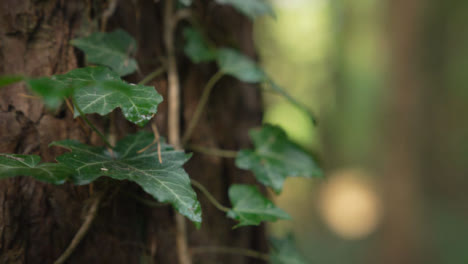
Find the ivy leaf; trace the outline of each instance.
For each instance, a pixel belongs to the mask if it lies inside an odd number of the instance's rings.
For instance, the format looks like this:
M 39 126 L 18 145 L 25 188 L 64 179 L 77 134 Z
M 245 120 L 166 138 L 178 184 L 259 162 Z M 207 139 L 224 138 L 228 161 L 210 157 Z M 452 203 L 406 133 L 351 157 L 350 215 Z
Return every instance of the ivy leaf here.
M 11 75 L 3 75 L 5 76 L 0 76 L 0 88 L 4 86 L 6 86 L 24 80 L 24 78 L 23 76 Z
M 71 42 L 72 45 L 83 51 L 86 55 L 88 62 L 97 64 L 107 66 L 116 72 L 121 76 L 124 76 L 132 73 L 139 68 L 138 67 L 136 60 L 131 57 L 136 51 L 137 45 L 135 39 L 125 31 L 118 29 L 112 32 L 96 32 L 87 37 L 74 39 Z
M 229 198 L 233 207 L 227 214 L 229 217 L 239 221 L 240 223 L 234 227 L 253 225 L 258 225 L 263 221 L 275 221 L 278 219 L 290 219 L 290 216 L 282 210 L 277 207 L 260 193 L 256 186 L 250 185 L 243 185 L 233 184 L 229 189 Z
M 117 107 L 121 108 L 124 115 L 128 120 L 138 125 L 142 126 L 148 122 L 157 111 L 158 104 L 162 101 L 162 97 L 156 92 L 155 87 L 129 84 L 124 81 L 114 72 L 106 67 L 99 67 L 88 67 L 76 69 L 62 75 L 55 75 L 51 77 L 44 77 L 36 79 L 30 79 L 26 81 L 31 90 L 42 96 L 49 107 L 55 107 L 59 105 L 64 98 L 73 95 L 77 104 L 85 114 L 92 113 L 97 113 L 101 115 L 106 115 Z M 79 114 L 76 110 L 74 115 L 78 116 Z
M 299 176 L 304 177 L 321 176 L 322 172 L 312 157 L 302 150 L 288 139 L 286 133 L 280 127 L 272 125 L 266 124 L 259 130 L 250 130 L 249 134 L 253 141 L 255 149 L 251 150 L 241 150 L 238 154 L 236 160 L 236 166 L 242 169 L 252 170 L 258 181 L 267 186 L 269 186 L 277 193 L 281 192 L 285 179 L 289 176 Z
M 195 63 L 208 62 L 216 59 L 216 49 L 210 46 L 199 31 L 198 31 L 193 28 L 189 27 L 185 28 L 183 33 L 185 38 L 186 42 L 184 49 L 185 54 Z
M 270 255 L 270 260 L 272 264 L 305 264 L 309 263 L 307 262 L 297 249 L 292 234 L 282 239 L 271 238 L 270 241 L 271 248 Z
M 255 62 L 246 56 L 235 50 L 227 48 L 223 48 L 217 51 L 217 62 L 220 69 L 223 73 L 230 75 L 242 81 L 249 83 L 256 83 L 264 81 L 266 77 L 265 73 L 259 68 Z
M 144 126 L 152 117 L 157 111 L 157 107 L 163 100 L 161 95 L 157 93 L 153 86 L 149 86 L 129 84 L 123 81 L 112 71 L 104 67 L 88 67 L 86 72 L 83 72 L 81 78 L 97 80 L 96 85 L 86 85 L 75 91 L 74 96 L 78 105 L 84 113 L 97 113 L 101 115 L 106 115 L 118 107 L 120 107 L 126 119 L 140 126 Z M 75 115 L 80 115 L 76 111 Z
M 275 18 L 275 14 L 270 3 L 266 0 L 216 0 L 217 3 L 222 4 L 227 4 L 232 6 L 242 13 L 249 17 L 250 19 L 254 19 L 259 16 L 267 14 Z
M 147 132 L 141 132 L 128 136 L 118 142 L 111 154 L 106 148 L 89 146 L 73 140 L 69 140 L 54 142 L 50 145 L 70 149 L 71 153 L 66 153 L 56 158 L 59 162 L 75 170 L 73 181 L 78 184 L 88 183 L 102 176 L 107 176 L 119 180 L 129 180 L 135 182 L 156 199 L 161 202 L 167 202 L 172 204 L 174 208 L 194 222 L 201 223 L 201 208 L 195 193 L 191 187 L 190 180 L 182 166 L 191 157 L 182 151 L 176 151 L 170 146 L 161 141 L 161 151 L 162 163 L 159 163 L 157 145 L 152 146 L 140 154 L 136 152 L 152 143 L 154 136 Z
M 56 184 L 62 184 L 72 174 L 72 170 L 62 164 L 54 163 L 39 163 L 41 159 L 38 155 L 29 155 L 7 154 L 0 154 L 0 179 L 19 176 L 29 176 L 41 181 Z

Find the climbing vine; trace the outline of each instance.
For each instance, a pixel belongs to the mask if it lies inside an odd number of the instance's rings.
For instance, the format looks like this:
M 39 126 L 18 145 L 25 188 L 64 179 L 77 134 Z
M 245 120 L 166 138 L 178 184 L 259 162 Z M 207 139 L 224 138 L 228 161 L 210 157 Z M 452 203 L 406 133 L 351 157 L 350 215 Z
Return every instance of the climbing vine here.
M 108 115 L 118 107 L 128 121 L 144 128 L 157 113 L 157 107 L 164 100 L 153 86 L 144 85 L 152 79 L 167 72 L 170 85 L 178 86 L 178 77 L 175 65 L 163 65 L 138 83 L 129 83 L 121 78 L 138 70 L 138 63 L 133 57 L 137 49 L 137 43 L 133 37 L 121 29 L 110 32 L 98 32 L 72 40 L 71 44 L 85 54 L 88 66 L 72 70 L 64 74 L 35 78 L 27 76 L 0 76 L 0 87 L 18 82 L 24 82 L 32 93 L 40 97 L 49 108 L 57 108 L 65 101 L 72 112 L 101 137 L 105 146 L 92 146 L 73 140 L 52 141 L 49 146 L 63 148 L 70 151 L 57 157 L 55 163 L 43 163 L 38 155 L 0 154 L 0 178 L 28 176 L 40 181 L 58 185 L 67 182 L 79 185 L 90 184 L 102 177 L 135 182 L 158 202 L 170 204 L 178 212 L 199 227 L 202 223 L 202 209 L 192 186 L 200 190 L 216 208 L 238 222 L 234 228 L 259 224 L 264 221 L 275 221 L 279 219 L 290 219 L 289 215 L 276 206 L 253 185 L 234 184 L 229 187 L 228 194 L 230 207 L 220 204 L 202 184 L 190 178 L 183 166 L 191 156 L 184 149 L 235 159 L 235 163 L 238 168 L 252 171 L 258 182 L 278 193 L 282 191 L 284 181 L 289 177 L 315 177 L 321 175 L 321 171 L 313 157 L 291 142 L 280 127 L 268 124 L 252 129 L 249 133 L 254 149 L 230 150 L 216 150 L 190 145 L 191 138 L 216 83 L 226 75 L 247 83 L 259 84 L 272 91 L 282 95 L 294 105 L 308 113 L 311 121 L 315 122 L 313 115 L 301 104 L 275 83 L 253 60 L 231 47 L 218 47 L 194 24 L 183 29 L 185 55 L 195 64 L 215 62 L 219 69 L 207 82 L 198 105 L 185 132 L 179 140 L 169 138 L 169 142 L 159 135 L 156 125 L 152 124 L 153 133 L 142 130 L 134 134 L 130 134 L 118 142 L 112 142 L 87 119 L 86 114 Z M 288 237 L 282 240 L 272 239 L 270 255 L 252 251 L 248 249 L 201 247 L 192 249 L 192 254 L 215 251 L 228 254 L 240 254 L 274 263 L 305 263 L 293 245 L 293 239 Z M 217 4 L 230 5 L 252 19 L 265 14 L 274 16 L 271 6 L 264 0 L 216 0 Z M 99 201 L 107 192 L 98 192 L 92 211 L 66 251 L 55 263 L 63 263 L 83 237 L 97 212 Z M 182 7 L 176 11 L 166 30 L 167 44 L 174 45 L 171 35 L 178 21 L 190 15 L 191 0 L 179 0 Z M 169 109 L 175 104 L 169 100 Z M 173 56 L 169 50 L 167 56 Z

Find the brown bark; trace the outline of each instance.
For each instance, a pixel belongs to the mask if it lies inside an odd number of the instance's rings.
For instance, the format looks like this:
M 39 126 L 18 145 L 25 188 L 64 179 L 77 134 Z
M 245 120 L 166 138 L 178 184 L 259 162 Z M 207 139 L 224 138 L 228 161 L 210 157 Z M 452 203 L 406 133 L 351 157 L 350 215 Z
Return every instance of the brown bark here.
M 65 249 L 82 223 L 91 190 L 86 186 L 53 186 L 22 177 L 0 181 L 0 263 L 52 263 Z M 30 76 L 39 76 L 64 73 L 81 65 L 82 55 L 74 50 L 69 41 L 76 36 L 80 26 L 91 10 L 96 15 L 101 1 L 76 1 L 49 0 L 45 1 L 31 1 L 1 0 L 0 5 L 0 74 L 24 74 Z M 145 196 L 135 184 L 112 182 L 110 194 L 104 199 L 95 221 L 89 232 L 66 263 L 140 263 L 141 258 L 150 259 L 147 263 L 176 263 L 174 217 L 170 207 L 150 208 L 128 197 L 128 192 Z M 45 109 L 40 100 L 20 96 L 29 93 L 23 84 L 15 84 L 0 90 L 0 153 L 40 154 L 45 161 L 52 161 L 63 150 L 47 147 L 51 141 L 70 138 L 93 144 L 101 143 L 94 133 L 88 137 L 89 131 L 80 127 L 66 107 L 53 111 Z M 261 103 L 259 90 L 229 78 L 225 78 L 215 88 L 208 108 L 194 134 L 193 143 L 206 146 L 233 149 L 248 146 L 247 129 L 260 123 L 261 117 Z M 157 67 L 159 58 L 164 56 L 162 17 L 163 3 L 150 0 L 120 1 L 115 13 L 109 20 L 108 29 L 120 27 L 130 32 L 139 42 L 138 59 L 140 63 L 140 72 L 129 77 L 129 81 L 136 81 Z M 201 230 L 195 230 L 189 222 L 189 246 L 233 246 L 264 250 L 263 228 L 243 228 L 232 230 L 233 222 L 214 209 L 203 196 L 199 194 L 203 209 L 203 222 Z M 196 2 L 194 8 L 202 23 L 215 38 L 216 43 L 234 45 L 250 55 L 255 55 L 251 37 L 252 24 L 229 8 L 221 7 L 207 1 Z M 251 175 L 235 168 L 232 160 L 195 154 L 187 165 L 188 174 L 200 181 L 224 204 L 228 204 L 226 193 L 228 185 L 233 182 L 253 182 Z M 214 65 L 193 65 L 182 55 L 180 34 L 176 34 L 176 47 L 183 94 L 183 117 L 181 121 L 184 128 L 190 119 L 204 84 L 215 71 Z M 237 256 L 215 255 L 196 255 L 193 263 L 254 263 L 255 261 Z M 117 111 L 115 121 L 119 138 L 137 129 L 122 118 Z M 166 136 L 167 106 L 165 102 L 160 105 L 156 119 L 161 134 Z M 166 99 L 166 82 L 164 76 L 152 83 Z M 103 132 L 110 126 L 108 120 L 92 115 L 92 119 Z

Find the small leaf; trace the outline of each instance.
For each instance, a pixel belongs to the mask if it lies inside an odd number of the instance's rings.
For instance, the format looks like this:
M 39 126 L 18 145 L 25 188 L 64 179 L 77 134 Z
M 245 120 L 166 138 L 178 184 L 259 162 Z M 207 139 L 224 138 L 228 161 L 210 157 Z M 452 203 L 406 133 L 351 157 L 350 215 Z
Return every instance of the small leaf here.
M 4 86 L 5 86 L 18 82 L 25 80 L 23 76 L 7 75 L 3 75 L 5 76 L 0 76 L 0 88 Z
M 253 60 L 235 50 L 227 48 L 224 48 L 217 51 L 217 62 L 220 69 L 223 73 L 233 76 L 242 81 L 250 83 L 256 83 L 264 81 L 266 77 L 265 73 L 261 70 Z
M 183 33 L 185 38 L 186 42 L 184 49 L 185 54 L 195 63 L 208 62 L 216 59 L 216 49 L 210 46 L 204 38 L 201 33 L 193 28 L 189 27 L 185 28 Z
M 233 208 L 227 213 L 228 217 L 238 220 L 240 223 L 234 227 L 253 225 L 258 225 L 263 221 L 275 221 L 278 219 L 290 219 L 289 215 L 277 207 L 269 200 L 263 196 L 255 186 L 251 185 L 241 185 L 233 184 L 229 189 L 229 198 L 232 204 Z
M 154 137 L 152 133 L 143 132 L 127 136 L 118 143 L 111 154 L 106 148 L 89 146 L 76 141 L 68 140 L 55 142 L 50 145 L 63 147 L 72 150 L 56 158 L 59 162 L 68 166 L 76 171 L 73 177 L 74 182 L 78 184 L 88 183 L 102 176 L 107 176 L 119 180 L 129 180 L 137 183 L 148 193 L 161 202 L 171 203 L 180 213 L 197 223 L 201 223 L 201 208 L 195 193 L 191 187 L 190 180 L 182 166 L 190 156 L 181 151 L 177 151 L 162 141 L 161 146 L 162 163 L 159 163 L 158 153 L 156 144 L 139 155 L 137 151 L 142 149 L 151 144 Z
M 271 247 L 270 256 L 270 260 L 272 264 L 306 264 L 308 263 L 300 253 L 296 247 L 293 237 L 290 235 L 282 239 L 271 238 L 270 241 Z
M 72 170 L 62 164 L 54 163 L 39 163 L 41 159 L 38 155 L 29 155 L 7 154 L 0 154 L 0 179 L 19 176 L 29 176 L 41 181 L 56 184 L 62 184 L 72 174 Z
M 276 193 L 280 193 L 282 189 L 284 181 L 288 176 L 299 176 L 304 177 L 321 176 L 322 172 L 312 157 L 302 150 L 288 139 L 286 134 L 280 127 L 266 124 L 259 130 L 250 130 L 249 134 L 253 141 L 255 148 L 254 150 L 241 150 L 238 154 L 236 160 L 236 166 L 243 169 L 252 170 L 258 181 L 267 186 L 270 186 Z
M 88 62 L 97 64 L 107 66 L 116 72 L 121 76 L 124 76 L 132 73 L 139 68 L 138 67 L 136 60 L 131 57 L 136 51 L 137 45 L 135 39 L 125 31 L 119 29 L 112 32 L 96 32 L 87 37 L 75 39 L 71 41 L 71 44 L 83 51 L 86 55 Z
M 251 19 L 254 19 L 259 16 L 267 14 L 275 18 L 275 14 L 270 3 L 266 0 L 216 0 L 217 3 L 222 4 L 227 4 L 231 5 L 239 11 L 247 16 Z

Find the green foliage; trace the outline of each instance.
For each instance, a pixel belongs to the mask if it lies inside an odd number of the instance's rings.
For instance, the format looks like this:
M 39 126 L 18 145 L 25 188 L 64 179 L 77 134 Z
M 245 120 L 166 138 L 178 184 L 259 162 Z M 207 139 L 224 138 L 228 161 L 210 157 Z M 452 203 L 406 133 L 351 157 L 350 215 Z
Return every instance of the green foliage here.
M 87 61 L 93 63 L 110 67 L 110 68 L 121 76 L 124 76 L 132 73 L 138 69 L 137 61 L 131 57 L 136 51 L 137 45 L 135 39 L 126 32 L 120 29 L 111 32 L 96 32 L 87 37 L 75 39 L 71 41 L 71 44 L 83 51 L 86 55 Z
M 143 126 L 156 114 L 158 105 L 163 101 L 162 96 L 157 93 L 154 87 L 141 85 L 129 84 L 121 80 L 117 74 L 104 67 L 87 67 L 82 70 L 86 70 L 80 78 L 87 80 L 92 79 L 96 80 L 96 83 L 80 87 L 82 89 L 77 89 L 74 95 L 77 104 L 85 114 L 93 113 L 97 113 L 101 115 L 106 115 L 116 108 L 120 107 L 126 119 L 138 125 Z M 80 115 L 76 111 L 75 115 Z
M 304 264 L 308 263 L 300 253 L 297 249 L 292 235 L 288 235 L 288 236 L 282 239 L 271 238 L 270 241 L 271 248 L 270 259 L 271 264 Z
M 195 193 L 191 187 L 189 178 L 182 166 L 191 157 L 182 151 L 176 151 L 169 145 L 162 143 L 161 148 L 162 163 L 159 163 L 157 145 L 152 146 L 140 154 L 136 153 L 153 142 L 153 134 L 146 132 L 141 132 L 128 136 L 118 142 L 111 154 L 107 148 L 89 146 L 76 141 L 68 140 L 54 142 L 50 146 L 60 146 L 72 151 L 57 157 L 58 162 L 76 170 L 72 178 L 75 183 L 80 184 L 88 183 L 102 176 L 107 176 L 119 180 L 129 180 L 137 183 L 148 193 L 161 202 L 171 203 L 180 213 L 197 223 L 201 223 L 201 208 Z
M 192 188 L 190 179 L 183 167 L 191 155 L 176 150 L 162 140 L 157 145 L 153 134 L 141 131 L 123 138 L 114 148 L 108 143 L 106 147 L 91 146 L 72 140 L 55 141 L 50 145 L 66 148 L 71 151 L 57 157 L 58 163 L 40 163 L 40 156 L 33 155 L 0 154 L 0 178 L 20 176 L 31 176 L 38 180 L 60 185 L 68 180 L 75 184 L 88 184 L 103 176 L 118 180 L 127 180 L 135 182 L 158 201 L 171 204 L 175 209 L 199 225 L 202 220 L 200 204 Z M 127 83 L 120 78 L 136 71 L 139 67 L 132 57 L 136 50 L 136 41 L 122 29 L 109 33 L 94 33 L 87 37 L 74 39 L 71 44 L 85 52 L 88 62 L 104 66 L 79 68 L 64 74 L 38 78 L 27 78 L 19 76 L 0 76 L 0 87 L 24 80 L 32 91 L 41 96 L 49 107 L 58 107 L 64 98 L 71 97 L 76 109 L 75 115 L 96 113 L 104 116 L 119 107 L 126 119 L 143 127 L 156 113 L 162 98 L 153 87 Z M 250 130 L 255 149 L 238 151 L 236 164 L 239 168 L 252 170 L 257 180 L 277 192 L 281 192 L 285 179 L 290 176 L 312 177 L 322 174 L 313 158 L 288 139 L 285 132 L 277 126 L 265 125 L 259 130 Z M 198 31 L 193 28 L 186 28 L 183 33 L 186 41 L 184 52 L 195 63 L 216 61 L 219 71 L 207 84 L 203 98 L 206 103 L 213 85 L 225 74 L 248 83 L 267 83 L 273 91 L 287 98 L 290 102 L 304 111 L 309 111 L 274 82 L 251 58 L 231 48 L 216 48 Z M 290 219 L 289 215 L 277 207 L 254 186 L 234 184 L 230 186 L 228 195 L 232 205 L 231 209 L 222 206 L 198 182 L 194 181 L 193 185 L 198 187 L 218 209 L 227 212 L 227 216 L 240 222 L 234 227 L 258 225 L 263 221 L 275 221 L 279 219 Z M 291 237 L 284 240 L 272 240 L 271 263 L 306 263 L 295 250 Z M 229 4 L 251 18 L 266 14 L 275 15 L 267 0 L 215 0 L 221 4 Z M 88 119 L 84 118 L 88 125 L 107 143 L 106 138 Z M 178 0 L 179 5 L 191 6 L 192 0 Z M 224 153 L 220 150 L 210 153 Z M 201 112 L 202 107 L 195 112 Z
M 230 75 L 242 81 L 250 83 L 266 83 L 272 91 L 284 97 L 293 105 L 307 114 L 313 124 L 316 124 L 316 119 L 312 112 L 304 105 L 291 96 L 286 90 L 275 83 L 253 60 L 237 51 L 229 48 L 224 48 L 218 49 L 211 47 L 201 33 L 192 28 L 186 28 L 184 31 L 186 42 L 184 49 L 185 54 L 195 63 L 208 62 L 216 59 L 221 72 L 225 74 Z
M 19 176 L 29 176 L 41 181 L 56 184 L 62 184 L 72 174 L 72 170 L 62 164 L 52 163 L 43 163 L 39 164 L 41 158 L 36 155 L 1 154 L 0 155 L 0 179 Z
M 275 14 L 270 3 L 266 0 L 216 0 L 217 3 L 222 4 L 226 4 L 231 5 L 239 11 L 247 16 L 251 19 L 255 18 L 262 15 L 269 15 L 275 18 Z
M 228 217 L 232 218 L 241 222 L 235 227 L 251 225 L 258 225 L 263 221 L 275 221 L 279 219 L 290 219 L 289 215 L 277 207 L 260 193 L 256 186 L 250 185 L 233 184 L 229 189 L 229 198 L 233 207 L 228 213 Z
M 217 62 L 221 72 L 234 77 L 242 81 L 250 83 L 256 83 L 264 81 L 266 77 L 264 73 L 257 65 L 253 60 L 235 50 L 226 48 L 223 48 L 217 51 Z
M 198 63 L 211 61 L 216 59 L 216 49 L 210 46 L 208 42 L 205 39 L 200 32 L 193 28 L 187 26 L 183 32 L 186 43 L 184 47 L 184 52 L 194 63 Z
M 114 72 L 104 67 L 88 67 L 84 68 L 75 69 L 65 74 L 39 78 L 35 79 L 27 79 L 26 82 L 31 90 L 42 97 L 48 106 L 54 108 L 58 106 L 63 100 L 65 98 L 73 95 L 74 91 L 89 86 L 100 86 L 104 87 L 110 91 L 114 89 L 124 92 L 129 92 L 129 90 L 123 90 L 120 79 Z
M 47 105 L 51 107 L 57 107 L 65 97 L 73 96 L 76 100 L 78 107 L 85 113 L 97 113 L 101 115 L 105 115 L 120 106 L 125 117 L 130 121 L 141 126 L 147 123 L 156 112 L 158 104 L 162 101 L 162 97 L 157 93 L 153 87 L 140 85 L 129 84 L 120 79 L 119 75 L 105 67 L 86 67 L 73 70 L 63 75 L 56 75 L 49 77 L 44 77 L 37 79 L 30 79 L 26 81 L 31 90 L 43 97 Z M 79 116 L 78 111 L 74 115 Z
M 24 80 L 24 78 L 23 76 L 11 75 L 3 75 L 5 76 L 0 76 L 0 88 L 4 86 L 6 86 Z
M 304 177 L 321 176 L 321 171 L 313 158 L 289 140 L 286 134 L 280 127 L 266 124 L 259 130 L 250 130 L 249 134 L 253 141 L 255 148 L 252 150 L 241 150 L 236 159 L 236 165 L 240 168 L 253 171 L 258 181 L 267 186 L 269 186 L 277 193 L 281 192 L 285 179 L 289 176 L 299 176 Z

